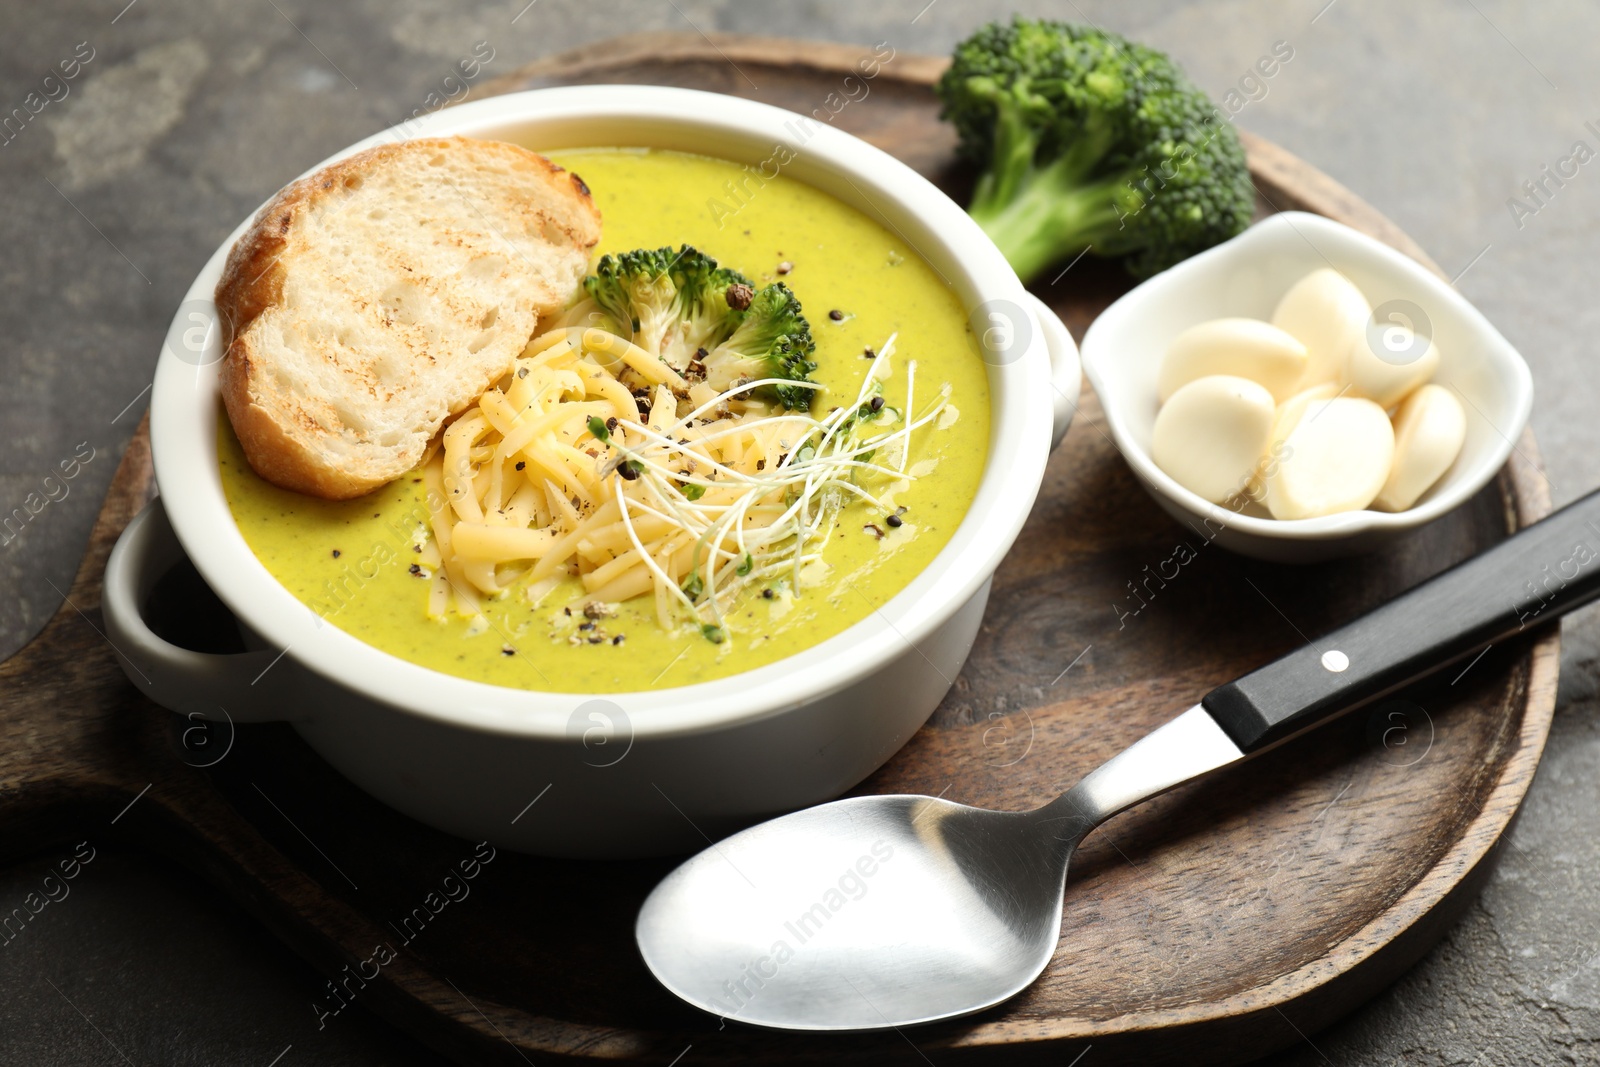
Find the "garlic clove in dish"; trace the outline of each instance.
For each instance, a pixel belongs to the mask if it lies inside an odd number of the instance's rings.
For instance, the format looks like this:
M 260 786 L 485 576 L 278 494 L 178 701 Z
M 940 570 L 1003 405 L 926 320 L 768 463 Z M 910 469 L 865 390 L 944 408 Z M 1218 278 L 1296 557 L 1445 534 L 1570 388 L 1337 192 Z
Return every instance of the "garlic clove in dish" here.
M 1437 384 L 1426 384 L 1414 391 L 1401 405 L 1394 419 L 1395 453 L 1389 477 L 1373 503 L 1374 508 L 1389 511 L 1402 511 L 1411 507 L 1449 468 L 1461 450 L 1465 436 L 1464 410 L 1450 390 Z
M 1187 383 L 1172 394 L 1157 414 L 1152 435 L 1151 456 L 1155 463 L 1179 484 L 1207 500 L 1219 504 L 1246 490 L 1263 452 L 1276 410 L 1271 393 L 1261 384 L 1239 376 L 1211 375 Z
M 1351 386 L 1350 395 L 1371 399 L 1386 409 L 1392 408 L 1419 386 L 1431 378 L 1440 363 L 1440 352 L 1430 338 L 1417 334 L 1409 326 L 1396 323 L 1375 324 L 1355 340 L 1348 349 L 1342 379 Z
M 1298 424 L 1310 404 L 1316 401 L 1330 400 L 1341 393 L 1341 387 L 1336 383 L 1328 382 L 1302 390 L 1280 404 L 1277 409 L 1269 441 L 1269 451 L 1271 444 L 1285 440 Z
M 1372 314 L 1371 306 L 1360 290 L 1346 276 L 1331 268 L 1321 268 L 1303 277 L 1281 298 L 1273 313 L 1271 323 L 1300 341 L 1307 349 L 1308 358 L 1306 370 L 1298 385 L 1303 388 L 1339 379 L 1351 346 L 1365 331 Z
M 1266 505 L 1274 518 L 1282 520 L 1311 518 L 1367 508 L 1384 486 L 1390 472 L 1395 450 L 1394 432 L 1384 408 L 1370 400 L 1345 396 L 1311 401 L 1286 439 L 1266 480 Z
M 1263 503 L 1265 499 L 1265 472 L 1271 469 L 1280 443 L 1285 441 L 1303 416 L 1306 409 L 1312 402 L 1331 399 L 1339 394 L 1341 386 L 1330 382 L 1304 389 L 1278 405 L 1261 463 L 1247 491 L 1250 498 Z
M 1158 396 L 1163 403 L 1180 388 L 1197 379 L 1213 375 L 1231 375 L 1261 383 L 1277 400 L 1287 398 L 1306 372 L 1307 348 L 1299 340 L 1269 323 L 1247 318 L 1222 318 L 1201 323 L 1181 332 L 1170 343 L 1158 375 Z

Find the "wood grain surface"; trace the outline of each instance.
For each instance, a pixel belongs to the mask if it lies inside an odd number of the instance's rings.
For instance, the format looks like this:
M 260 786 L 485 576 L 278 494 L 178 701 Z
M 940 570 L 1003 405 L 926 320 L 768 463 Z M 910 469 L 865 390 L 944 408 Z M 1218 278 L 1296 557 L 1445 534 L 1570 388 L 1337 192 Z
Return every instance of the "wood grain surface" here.
M 1446 929 L 1480 886 L 1533 775 L 1554 711 L 1559 637 L 1553 626 L 1493 649 L 1466 669 L 1291 743 L 1271 755 L 1133 809 L 1091 836 L 1074 863 L 1058 955 L 1038 983 L 1008 1005 L 957 1023 L 868 1037 L 766 1034 L 684 1008 L 650 980 L 631 942 L 634 910 L 671 863 L 567 863 L 501 853 L 481 865 L 467 897 L 436 906 L 443 877 L 476 853 L 473 845 L 424 828 L 378 804 L 336 775 L 285 726 L 206 726 L 176 718 L 143 700 L 118 669 L 99 620 L 100 575 L 117 534 L 154 491 L 143 425 L 122 461 L 71 592 L 40 636 L 0 668 L 0 840 L 13 855 L 66 839 L 120 837 L 158 850 L 199 871 L 323 971 L 331 985 L 314 1007 L 333 1023 L 346 1001 L 358 1001 L 462 1062 L 618 1061 L 669 1064 L 692 1046 L 693 1062 L 1068 1063 L 1092 1044 L 1094 1064 L 1235 1064 L 1303 1040 L 1401 973 Z M 999 573 L 972 658 L 929 724 L 858 792 L 923 792 L 1001 809 L 1036 805 L 1218 684 L 1357 614 L 1549 512 L 1549 498 L 1530 435 L 1494 484 L 1457 511 L 1376 556 L 1298 569 L 1235 558 L 1165 517 L 1138 487 L 1107 437 L 1098 405 L 1088 391 L 1024 532 Z M 872 49 L 785 40 L 657 34 L 613 40 L 549 59 L 492 85 L 498 91 L 570 83 L 627 82 L 705 87 L 810 113 L 822 109 Z M 959 197 L 967 186 L 929 88 L 943 60 L 896 55 L 832 121 L 896 154 Z M 1333 216 L 1431 264 L 1406 236 L 1354 195 L 1278 147 L 1246 137 L 1263 213 L 1292 207 Z M 221 651 L 231 628 L 193 572 L 178 571 L 159 588 L 150 612 L 174 640 Z M 1086 260 L 1039 290 L 1078 334 L 1129 282 L 1116 267 Z M 394 956 L 370 979 L 371 963 L 381 945 Z M 1181 542 L 1195 559 L 1172 563 Z

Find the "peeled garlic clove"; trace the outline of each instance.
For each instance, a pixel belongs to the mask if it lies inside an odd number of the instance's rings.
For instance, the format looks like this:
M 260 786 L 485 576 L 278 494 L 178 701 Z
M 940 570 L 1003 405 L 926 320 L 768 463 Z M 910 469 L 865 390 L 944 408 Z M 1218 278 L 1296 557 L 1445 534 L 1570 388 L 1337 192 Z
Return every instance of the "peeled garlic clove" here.
M 1386 409 L 1392 408 L 1433 375 L 1440 362 L 1439 350 L 1429 338 L 1416 334 L 1409 326 L 1396 323 L 1376 323 L 1349 347 L 1342 379 L 1351 386 L 1349 395 L 1368 398 Z
M 1364 295 L 1348 278 L 1331 268 L 1321 268 L 1303 277 L 1281 298 L 1273 313 L 1271 323 L 1301 341 L 1308 353 L 1307 367 L 1299 383 L 1301 389 L 1339 379 L 1349 347 L 1363 333 L 1373 311 Z
M 1329 382 L 1302 390 L 1283 402 L 1278 406 L 1268 444 L 1285 440 L 1298 424 L 1310 404 L 1316 401 L 1328 400 L 1340 394 L 1341 387 L 1337 383 Z
M 1302 519 L 1364 509 L 1373 501 L 1389 477 L 1395 450 L 1394 432 L 1385 410 L 1373 401 L 1345 396 L 1310 402 L 1294 429 L 1283 442 L 1281 453 L 1269 461 L 1266 479 L 1266 505 L 1276 519 Z
M 1402 511 L 1411 507 L 1449 468 L 1462 448 L 1465 435 L 1465 418 L 1462 406 L 1448 388 L 1433 384 L 1420 386 L 1402 403 L 1394 419 L 1395 452 L 1391 473 L 1372 506 L 1389 511 Z
M 1265 443 L 1275 411 L 1272 395 L 1261 384 L 1238 376 L 1212 375 L 1192 381 L 1178 389 L 1161 408 L 1155 421 L 1150 454 L 1157 465 L 1182 486 L 1213 503 L 1221 503 L 1246 490 Z
M 1335 383 L 1324 383 L 1301 391 L 1278 405 L 1268 440 L 1257 475 L 1252 480 L 1246 492 L 1255 501 L 1265 501 L 1265 484 L 1263 472 L 1272 466 L 1272 460 L 1279 444 L 1285 440 L 1298 424 L 1308 406 L 1315 401 L 1331 399 L 1339 393 L 1341 387 Z
M 1170 343 L 1158 377 L 1158 398 L 1164 402 L 1183 386 L 1200 378 L 1213 375 L 1229 375 L 1246 378 L 1265 386 L 1276 400 L 1287 397 L 1304 374 L 1307 361 L 1306 347 L 1294 337 L 1268 323 L 1246 318 L 1223 318 L 1202 323 L 1181 332 Z

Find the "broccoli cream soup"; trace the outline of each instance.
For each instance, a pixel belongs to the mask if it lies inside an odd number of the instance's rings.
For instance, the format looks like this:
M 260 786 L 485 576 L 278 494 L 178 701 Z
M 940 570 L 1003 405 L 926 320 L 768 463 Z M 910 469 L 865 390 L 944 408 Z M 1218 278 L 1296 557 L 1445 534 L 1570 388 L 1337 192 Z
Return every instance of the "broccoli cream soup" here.
M 958 299 L 910 246 L 863 214 L 786 176 L 753 184 L 745 168 L 719 160 L 663 151 L 598 149 L 553 153 L 555 161 L 583 175 L 604 218 L 601 254 L 691 246 L 749 281 L 732 286 L 716 274 L 714 311 L 739 308 L 749 322 L 778 299 L 798 298 L 814 344 L 812 385 L 768 384 L 765 403 L 734 400 L 765 436 L 734 447 L 714 412 L 690 418 L 705 389 L 756 389 L 774 362 L 723 357 L 726 345 L 751 347 L 740 335 L 693 360 L 683 378 L 642 357 L 635 343 L 565 322 L 531 345 L 511 377 L 443 433 L 444 445 L 424 466 L 359 500 L 332 502 L 275 488 L 253 474 L 225 419 L 218 435 L 223 485 L 239 529 L 258 558 L 289 591 L 330 624 L 394 656 L 441 672 L 502 686 L 573 693 L 625 692 L 697 683 L 765 665 L 831 637 L 865 617 L 905 587 L 944 548 L 973 499 L 986 459 L 990 407 L 985 370 Z M 513 419 L 537 410 L 517 378 L 530 370 L 577 384 L 565 440 L 550 440 L 550 468 L 579 472 L 568 490 L 560 472 L 535 480 Z M 439 525 L 460 485 L 454 469 L 495 509 L 522 507 L 534 528 L 501 531 L 468 521 Z M 453 597 L 446 589 L 440 550 L 501 553 L 471 561 L 479 588 Z M 777 486 L 759 500 L 709 507 L 762 478 Z M 589 536 L 573 526 L 609 507 L 620 520 Z M 624 257 L 596 262 L 597 283 L 628 265 Z M 491 422 L 511 439 L 498 454 L 484 442 Z M 716 456 L 687 450 L 696 432 L 718 444 Z M 569 561 L 539 569 L 540 554 L 563 545 Z M 716 516 L 677 534 L 674 515 Z M 789 542 L 771 534 L 779 520 L 799 524 Z M 591 284 L 588 295 L 616 317 L 606 292 Z M 634 321 L 631 335 L 642 345 L 651 326 Z M 643 368 L 646 381 L 628 380 L 626 367 Z M 623 375 L 600 382 L 602 364 Z

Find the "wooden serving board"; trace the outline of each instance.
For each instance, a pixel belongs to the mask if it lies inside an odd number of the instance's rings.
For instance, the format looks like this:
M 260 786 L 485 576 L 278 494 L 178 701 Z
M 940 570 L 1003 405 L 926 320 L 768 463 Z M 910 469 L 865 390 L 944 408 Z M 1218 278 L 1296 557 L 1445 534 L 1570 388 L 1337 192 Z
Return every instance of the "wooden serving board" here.
M 1008 1005 L 960 1022 L 879 1036 L 796 1036 L 753 1031 L 685 1008 L 651 981 L 631 942 L 635 908 L 671 863 L 572 863 L 501 854 L 480 867 L 467 898 L 441 903 L 443 881 L 475 848 L 391 812 L 334 774 L 285 726 L 197 727 L 144 702 L 124 679 L 101 633 L 100 580 L 112 541 L 154 491 L 144 426 L 123 458 L 69 599 L 37 639 L 0 668 L 0 838 L 13 853 L 61 841 L 117 835 L 166 852 L 228 892 L 358 1001 L 463 1062 L 613 1061 L 683 1063 L 1067 1063 L 1092 1044 L 1094 1064 L 1237 1063 L 1301 1041 L 1396 977 L 1447 928 L 1482 882 L 1534 773 L 1554 710 L 1559 637 L 1551 625 L 1495 648 L 1460 674 L 1300 739 L 1272 755 L 1130 811 L 1091 836 L 1073 867 L 1059 953 L 1040 981 Z M 1377 556 L 1299 569 L 1237 559 L 1166 518 L 1138 487 L 1106 435 L 1097 402 L 1088 392 L 1022 536 L 996 576 L 984 627 L 965 670 L 928 725 L 859 791 L 922 792 L 1001 809 L 1036 805 L 1216 685 L 1355 615 L 1545 514 L 1550 506 L 1530 436 L 1495 482 L 1463 507 Z M 583 82 L 660 83 L 708 88 L 820 114 L 871 48 L 753 38 L 648 35 L 612 41 L 549 59 L 493 86 L 499 90 Z M 943 61 L 898 55 L 832 118 L 963 195 L 930 85 Z M 1328 214 L 1429 262 L 1408 238 L 1356 197 L 1274 145 L 1245 138 L 1265 211 L 1294 207 Z M 151 613 L 174 619 L 171 638 L 215 650 L 228 627 L 210 593 L 186 570 L 165 582 Z M 1078 332 L 1129 284 L 1118 268 L 1086 260 L 1040 291 Z M 371 980 L 372 960 L 380 945 L 394 955 Z

